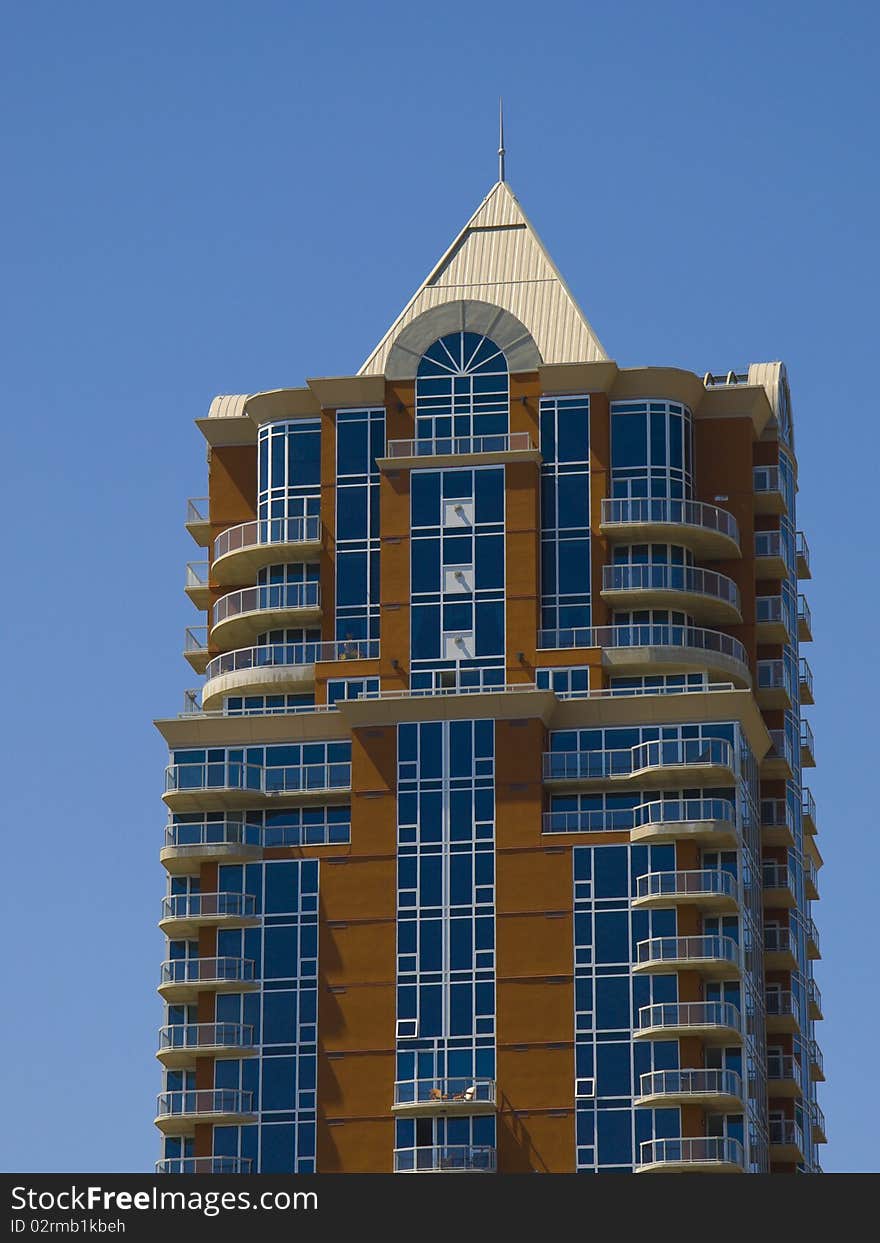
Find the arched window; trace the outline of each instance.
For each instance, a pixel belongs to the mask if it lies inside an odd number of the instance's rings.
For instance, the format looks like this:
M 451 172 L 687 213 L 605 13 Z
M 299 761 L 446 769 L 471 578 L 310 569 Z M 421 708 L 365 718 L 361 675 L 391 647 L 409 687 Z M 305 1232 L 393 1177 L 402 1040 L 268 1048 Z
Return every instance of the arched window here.
M 492 340 L 478 333 L 459 331 L 440 338 L 431 345 L 419 361 L 416 385 L 416 434 L 418 439 L 435 441 L 451 438 L 507 434 L 509 418 L 509 386 L 507 360 L 504 354 Z

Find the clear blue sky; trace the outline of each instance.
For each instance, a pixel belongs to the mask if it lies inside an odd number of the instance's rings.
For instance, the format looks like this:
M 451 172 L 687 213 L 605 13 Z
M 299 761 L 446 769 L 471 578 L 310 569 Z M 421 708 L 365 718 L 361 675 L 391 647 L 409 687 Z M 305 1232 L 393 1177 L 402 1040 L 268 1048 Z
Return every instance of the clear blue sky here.
M 159 935 L 162 743 L 150 721 L 177 712 L 193 675 L 179 654 L 184 626 L 200 620 L 183 593 L 183 563 L 200 555 L 182 527 L 186 497 L 205 493 L 205 444 L 193 424 L 215 395 L 301 384 L 307 376 L 352 374 L 494 181 L 497 95 L 506 96 L 508 178 L 610 353 L 621 365 L 668 364 L 718 372 L 780 357 L 790 366 L 801 468 L 800 520 L 812 546 L 816 747 L 820 766 L 812 779 L 820 816 L 824 1022 L 828 1170 L 878 1170 L 877 975 L 880 832 L 868 782 L 877 771 L 877 432 L 878 8 L 866 3 L 521 3 L 305 3 L 292 0 L 6 5 L 0 102 L 0 333 L 5 424 L 4 792 L 6 937 L 2 1170 L 148 1170 L 159 1151 L 150 1117 L 161 1079 L 155 1058 Z

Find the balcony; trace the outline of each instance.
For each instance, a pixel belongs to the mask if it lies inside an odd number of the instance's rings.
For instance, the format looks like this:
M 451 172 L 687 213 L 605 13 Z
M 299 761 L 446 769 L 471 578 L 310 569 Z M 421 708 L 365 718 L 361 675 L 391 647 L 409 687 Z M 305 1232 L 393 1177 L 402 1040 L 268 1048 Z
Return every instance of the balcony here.
M 800 722 L 800 762 L 802 767 L 816 767 L 813 734 L 808 722 L 802 718 Z
M 827 1143 L 827 1132 L 824 1114 L 817 1101 L 814 1100 L 811 1105 L 812 1138 L 814 1143 Z
M 810 835 L 814 835 L 817 833 L 816 820 L 816 804 L 809 788 L 805 786 L 802 789 L 802 823 L 804 832 Z
M 719 799 L 654 800 L 635 809 L 631 838 L 635 842 L 658 844 L 687 840 L 721 848 L 736 846 L 739 840 L 734 806 L 729 800 Z
M 400 1081 L 395 1082 L 392 1114 L 417 1116 L 495 1114 L 497 1106 L 495 1080 L 471 1077 L 455 1079 L 431 1079 Z
M 811 1081 L 816 1082 L 825 1082 L 824 1061 L 821 1049 L 814 1039 L 809 1042 L 808 1057 L 808 1061 Z
M 313 689 L 315 680 L 315 664 L 321 662 L 372 660 L 379 659 L 379 640 L 346 640 L 337 642 L 318 642 L 294 644 L 265 644 L 223 653 L 210 660 L 205 669 L 206 682 L 202 692 L 202 708 L 207 711 L 221 706 L 224 697 L 237 692 L 251 694 L 273 694 Z
M 792 971 L 797 970 L 796 943 L 792 930 L 786 927 L 771 926 L 764 929 L 764 966 L 767 971 Z
M 715 572 L 693 567 L 667 564 L 640 564 L 628 565 L 614 564 L 603 567 L 602 598 L 614 609 L 677 609 L 685 611 L 699 621 L 727 625 L 742 622 L 739 589 L 732 579 Z
M 261 858 L 263 845 L 261 827 L 233 818 L 225 818 L 221 821 L 205 821 L 198 823 L 169 823 L 165 829 L 165 844 L 160 853 L 160 860 L 170 874 L 191 874 L 194 870 L 193 862 L 217 860 L 226 863 L 241 863 Z
M 736 779 L 736 757 L 732 746 L 725 740 L 718 739 L 694 740 L 647 741 L 629 749 L 570 752 L 549 752 L 544 754 L 544 781 L 548 786 L 577 787 L 644 783 L 648 778 L 652 786 L 688 786 L 733 784 Z
M 796 531 L 796 571 L 798 579 L 807 580 L 811 579 L 810 552 L 804 533 L 801 531 Z
M 808 705 L 814 705 L 813 673 L 806 658 L 802 657 L 799 660 L 799 696 L 801 704 Z
M 797 597 L 797 620 L 798 638 L 799 642 L 811 642 L 813 639 L 811 611 L 805 597 L 802 594 Z
M 187 513 L 185 525 L 187 530 L 199 547 L 210 547 L 212 527 L 209 515 L 209 498 L 204 496 L 199 498 L 190 498 L 187 502 Z
M 426 438 L 387 441 L 385 458 L 376 459 L 379 470 L 386 471 L 428 466 L 435 468 L 450 466 L 485 465 L 541 461 L 541 455 L 526 431 L 478 436 Z
M 233 892 L 197 893 L 175 894 L 164 897 L 162 905 L 162 916 L 158 926 L 167 937 L 175 939 L 195 939 L 201 927 L 241 927 L 258 925 L 260 921 L 253 895 Z
M 784 908 L 792 908 L 798 905 L 794 877 L 786 864 L 772 863 L 763 863 L 762 872 L 762 898 L 764 907 L 773 909 Z
M 309 625 L 319 620 L 321 615 L 319 582 L 268 584 L 250 587 L 223 596 L 215 602 L 212 611 L 211 643 L 216 647 L 232 649 L 245 646 L 261 633 L 276 629 L 295 628 Z
M 754 532 L 755 575 L 758 580 L 785 579 L 789 574 L 784 541 L 781 530 Z
M 810 901 L 815 901 L 820 899 L 820 895 L 818 878 L 818 871 L 812 858 L 806 856 L 804 862 L 805 896 Z
M 772 643 L 785 644 L 790 643 L 792 638 L 786 618 L 782 595 L 756 596 L 756 638 L 759 643 Z
M 241 1058 L 255 1055 L 260 1051 L 254 1042 L 253 1027 L 235 1023 L 193 1023 L 167 1026 L 160 1028 L 157 1058 L 166 1068 L 181 1068 L 194 1067 L 196 1057 L 211 1057 L 216 1059 Z
M 211 598 L 211 590 L 209 586 L 209 566 L 207 561 L 187 563 L 185 570 L 185 593 L 196 607 L 201 610 L 208 608 Z
M 637 878 L 636 894 L 632 901 L 633 908 L 664 908 L 682 905 L 697 907 L 702 910 L 731 912 L 738 909 L 737 879 L 732 873 L 718 869 L 708 869 L 649 873 Z
M 805 1160 L 806 1147 L 801 1127 L 792 1119 L 771 1120 L 769 1124 L 769 1155 L 771 1163 L 800 1164 Z
M 179 1175 L 250 1175 L 253 1163 L 250 1158 L 215 1156 L 206 1156 L 198 1157 L 191 1156 L 159 1159 L 155 1164 L 156 1173 L 160 1175 Z
M 490 1146 L 449 1145 L 443 1146 L 429 1146 L 394 1150 L 394 1173 L 495 1173 L 497 1168 L 496 1149 Z
M 753 473 L 754 512 L 761 514 L 770 514 L 781 515 L 787 511 L 787 505 L 784 489 L 784 484 L 777 466 L 754 466 Z
M 638 1174 L 653 1173 L 744 1173 L 744 1155 L 742 1146 L 739 1141 L 728 1137 L 685 1137 L 681 1138 L 648 1140 L 640 1145 L 639 1159 L 633 1171 Z
M 762 799 L 760 803 L 761 825 L 761 841 L 764 846 L 793 848 L 795 844 L 795 831 L 794 816 L 785 799 Z
M 805 923 L 807 953 L 809 960 L 817 960 L 821 958 L 820 944 L 818 930 L 814 920 L 807 916 Z
M 705 672 L 715 681 L 731 681 L 746 688 L 752 684 L 747 655 L 741 641 L 723 633 L 691 626 L 645 624 L 538 631 L 538 649 L 554 650 L 601 648 L 603 665 L 617 674 L 700 671 Z
M 256 1121 L 252 1092 L 233 1089 L 198 1089 L 161 1093 L 158 1098 L 155 1124 L 164 1134 L 171 1135 L 185 1134 L 198 1124 L 209 1123 L 216 1125 L 245 1125 Z
M 791 1055 L 771 1054 L 767 1060 L 768 1094 L 771 1098 L 789 1097 L 798 1099 L 804 1096 L 804 1073 L 800 1062 Z
M 714 506 L 691 500 L 651 498 L 606 499 L 602 501 L 600 529 L 610 542 L 675 544 L 688 548 L 700 559 L 731 559 L 741 556 L 739 529 L 733 514 Z
M 214 541 L 212 575 L 215 582 L 222 586 L 234 586 L 252 583 L 264 567 L 273 564 L 316 559 L 320 553 L 322 542 L 321 520 L 316 516 L 302 516 L 290 518 L 275 518 L 252 521 L 231 527 L 221 533 Z
M 756 697 L 760 706 L 765 709 L 788 709 L 793 707 L 795 700 L 795 687 L 786 662 L 780 659 L 758 660 L 756 668 Z
M 188 627 L 185 632 L 184 650 L 183 655 L 197 674 L 204 674 L 209 658 L 206 625 L 197 627 Z
M 811 977 L 808 982 L 808 1003 L 809 1017 L 815 1021 L 821 1021 L 824 1017 L 823 1013 L 821 993 L 815 979 Z
M 255 964 L 253 960 L 230 957 L 215 958 L 193 958 L 168 960 L 162 964 L 158 992 L 168 1003 L 188 1003 L 196 1000 L 200 992 L 239 992 L 254 991 L 260 987 L 255 977 Z
M 790 990 L 772 989 L 765 994 L 766 1029 L 769 1034 L 797 1034 L 800 1030 L 799 1012 L 796 998 Z
M 642 1007 L 638 1015 L 638 1027 L 633 1033 L 634 1039 L 663 1041 L 695 1037 L 715 1045 L 741 1044 L 743 1039 L 741 1014 L 732 1003 L 716 1001 L 696 1002 L 659 1003 Z
M 771 740 L 771 745 L 761 762 L 760 769 L 760 776 L 762 780 L 790 780 L 793 776 L 796 765 L 793 748 L 784 729 L 770 729 L 769 732 Z
M 730 937 L 713 935 L 653 938 L 638 943 L 635 963 L 632 968 L 635 973 L 667 974 L 678 971 L 694 971 L 708 978 L 732 979 L 740 976 L 740 953 L 738 944 Z
M 305 802 L 319 800 L 328 793 L 351 789 L 351 762 L 264 767 L 229 760 L 216 762 L 169 765 L 165 771 L 165 804 L 174 812 L 223 810 L 248 807 L 268 803 L 278 806 L 291 806 Z
M 734 1071 L 722 1069 L 679 1069 L 651 1072 L 641 1075 L 638 1095 L 633 1104 L 640 1107 L 663 1108 L 690 1105 L 721 1112 L 741 1112 L 744 1107 L 743 1087 L 740 1075 Z

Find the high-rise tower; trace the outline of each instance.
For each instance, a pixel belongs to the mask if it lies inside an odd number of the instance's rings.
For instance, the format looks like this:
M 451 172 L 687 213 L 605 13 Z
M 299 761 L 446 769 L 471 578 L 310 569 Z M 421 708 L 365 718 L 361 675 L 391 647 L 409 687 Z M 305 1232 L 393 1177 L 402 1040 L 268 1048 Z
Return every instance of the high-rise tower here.
M 208 558 L 187 568 L 187 592 L 208 622 L 187 632 L 186 657 L 204 681 L 181 716 L 157 723 L 171 750 L 165 783 L 163 1022 L 158 1051 L 165 1079 L 157 1110 L 164 1172 L 617 1171 L 815 1171 L 824 1131 L 815 1091 L 823 1069 L 814 1031 L 822 1009 L 811 966 L 820 951 L 809 903 L 818 897 L 815 807 L 801 772 L 814 763 L 812 734 L 800 710 L 812 701 L 811 673 L 799 645 L 811 638 L 809 610 L 797 584 L 810 576 L 808 548 L 796 525 L 797 469 L 788 381 L 781 362 L 703 377 L 673 367 L 621 368 L 608 357 L 504 180 L 497 183 L 356 375 L 308 380 L 306 387 L 215 399 L 199 426 L 209 445 L 208 498 L 190 502 L 187 527 Z

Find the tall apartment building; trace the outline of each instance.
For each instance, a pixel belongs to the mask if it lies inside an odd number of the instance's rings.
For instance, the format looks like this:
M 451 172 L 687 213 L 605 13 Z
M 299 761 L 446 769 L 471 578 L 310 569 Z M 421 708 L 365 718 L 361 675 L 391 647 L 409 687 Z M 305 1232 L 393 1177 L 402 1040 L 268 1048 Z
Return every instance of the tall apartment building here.
M 812 733 L 800 710 L 813 702 L 811 673 L 799 645 L 811 638 L 809 610 L 797 584 L 810 576 L 808 547 L 796 524 L 797 469 L 788 381 L 781 362 L 704 377 L 673 367 L 621 368 L 608 357 L 503 178 L 496 184 L 356 375 L 309 380 L 299 388 L 216 398 L 198 425 L 208 442 L 208 498 L 190 501 L 187 528 L 208 559 L 187 566 L 187 592 L 208 623 L 187 631 L 186 659 L 205 680 L 180 716 L 157 722 L 170 751 L 165 783 L 163 1023 L 158 1038 L 164 1085 L 157 1108 L 164 1172 L 815 1172 L 824 1132 L 815 1086 L 824 1077 L 814 1023 L 823 1016 L 811 966 L 820 953 L 810 903 L 818 898 L 815 807 L 801 770 L 814 764 Z

